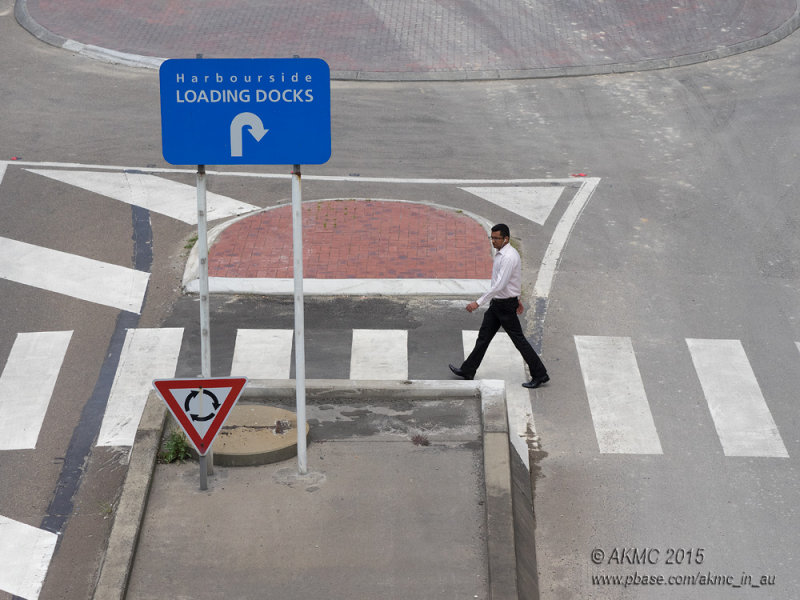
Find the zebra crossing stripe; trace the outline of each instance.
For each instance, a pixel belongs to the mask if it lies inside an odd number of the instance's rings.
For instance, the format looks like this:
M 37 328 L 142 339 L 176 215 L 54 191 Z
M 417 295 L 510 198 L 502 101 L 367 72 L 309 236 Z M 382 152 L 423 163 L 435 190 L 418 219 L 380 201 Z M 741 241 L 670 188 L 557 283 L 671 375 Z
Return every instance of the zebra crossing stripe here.
M 245 375 L 252 379 L 290 379 L 293 330 L 269 329 L 239 329 L 237 333 L 231 370 L 231 376 Z
M 112 386 L 96 446 L 132 446 L 145 404 L 154 379 L 174 377 L 183 336 L 183 328 L 160 328 L 156 329 L 129 329 L 121 352 L 119 364 Z
M 131 312 L 140 313 L 149 278 L 149 273 L 98 261 L 83 257 L 0 237 L 0 278 L 5 279 Z
M 737 340 L 687 339 L 686 341 L 725 455 L 730 456 L 765 457 L 789 457 L 756 379 L 741 342 Z
M 408 330 L 377 330 L 353 329 L 350 372 L 350 379 L 357 380 L 406 380 L 408 376 Z
M 510 383 L 506 387 L 506 402 L 510 440 L 517 453 L 527 468 L 530 468 L 527 436 L 535 431 L 529 392 L 520 384 L 528 379 L 524 361 L 506 333 L 500 331 L 493 340 L 490 348 L 475 375 L 475 379 L 497 379 Z M 462 330 L 462 341 L 465 359 L 474 347 L 478 332 L 473 330 Z
M 41 427 L 73 332 L 69 331 L 52 332 L 18 333 L 0 379 L 0 450 L 29 449 L 35 448 Z
M 56 534 L 16 521 L 0 515 L 0 590 L 28 600 L 36 600 L 39 596 L 58 538 Z
M 646 396 L 630 338 L 625 337 L 575 336 L 575 342 L 599 447 L 602 453 L 643 454 L 662 454 L 662 448 Z

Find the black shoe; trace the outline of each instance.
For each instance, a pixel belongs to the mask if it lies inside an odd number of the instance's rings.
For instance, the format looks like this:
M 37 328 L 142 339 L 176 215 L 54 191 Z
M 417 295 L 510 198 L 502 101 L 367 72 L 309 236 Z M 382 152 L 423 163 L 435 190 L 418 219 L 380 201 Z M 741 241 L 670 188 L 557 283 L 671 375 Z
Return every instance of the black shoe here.
M 448 364 L 449 368 L 454 374 L 467 380 L 472 380 L 473 376 L 466 373 L 460 368 L 456 367 L 452 364 Z
M 546 374 L 541 376 L 532 378 L 530 382 L 523 383 L 522 386 L 529 389 L 533 389 L 537 388 L 543 384 L 548 382 L 550 380 L 549 375 Z

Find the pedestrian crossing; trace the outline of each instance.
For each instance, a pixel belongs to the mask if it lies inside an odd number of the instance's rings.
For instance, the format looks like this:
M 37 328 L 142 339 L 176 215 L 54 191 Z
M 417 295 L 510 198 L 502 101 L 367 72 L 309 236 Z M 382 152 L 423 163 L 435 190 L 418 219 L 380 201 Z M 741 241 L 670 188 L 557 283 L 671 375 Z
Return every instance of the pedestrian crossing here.
M 372 330 L 358 329 L 353 331 L 350 371 L 350 379 L 358 380 L 395 379 L 408 379 L 408 355 L 407 348 L 408 332 L 404 330 Z
M 789 457 L 786 449 L 760 389 L 740 340 L 714 340 L 686 339 L 689 349 L 725 454 L 731 456 Z
M 667 423 L 658 423 L 652 414 L 632 339 L 625 337 L 575 335 L 574 345 L 600 455 L 663 455 L 658 429 L 671 426 Z M 686 348 L 696 372 L 699 393 L 705 398 L 724 456 L 785 458 L 789 456 L 741 340 L 686 339 Z M 34 449 L 74 332 L 70 331 L 18 333 L 0 376 L 0 450 Z M 128 329 L 96 445 L 126 448 L 131 447 L 153 379 L 175 377 L 184 340 L 184 328 Z M 56 534 L 0 516 L 0 590 L 25 598 L 38 598 L 57 540 Z M 476 379 L 505 379 L 511 441 L 521 459 L 528 465 L 527 438 L 534 432 L 532 408 L 539 396 L 557 392 L 558 380 L 533 395 L 519 384 L 528 377 L 523 361 L 508 337 L 499 333 L 476 374 Z M 409 372 L 409 330 L 354 329 L 345 344 L 350 344 L 350 367 L 341 377 L 358 380 L 406 380 L 415 376 Z M 230 373 L 255 379 L 287 379 L 291 378 L 294 332 L 289 329 L 240 329 L 236 330 Z M 461 331 L 463 357 L 472 350 L 478 331 Z M 453 348 L 439 348 L 442 366 L 453 358 Z
M 58 331 L 53 332 L 18 333 L 4 368 L 0 376 L 0 414 L 4 416 L 0 421 L 0 450 L 34 449 L 73 331 Z
M 231 375 L 247 374 L 246 376 L 253 379 L 286 379 L 290 378 L 292 345 L 294 334 L 293 330 L 251 329 L 238 329 L 231 370 Z
M 649 454 L 662 454 L 662 449 L 647 399 L 630 338 L 591 336 L 575 336 L 575 342 L 599 447 L 601 453 Z
M 58 538 L 55 534 L 0 515 L 0 589 L 17 597 L 28 599 L 35 599 L 39 596 Z
M 120 357 L 119 365 L 110 392 L 96 446 L 132 446 L 141 416 L 154 379 L 174 377 L 183 336 L 183 328 L 157 328 L 155 329 L 131 329 L 127 331 Z
M 625 337 L 575 335 L 574 344 L 599 454 L 663 455 L 659 431 L 671 425 L 654 420 L 632 340 Z M 686 339 L 686 348 L 695 370 L 698 392 L 704 399 L 724 456 L 788 458 L 789 454 L 740 340 L 698 339 Z M 69 331 L 18 333 L 0 378 L 0 450 L 34 449 L 73 332 Z M 184 338 L 183 328 L 128 329 L 96 445 L 131 447 L 152 379 L 175 377 Z M 340 377 L 358 380 L 403 380 L 416 378 L 409 370 L 409 330 L 354 329 L 341 344 L 350 346 L 349 370 L 342 372 Z M 292 374 L 294 333 L 289 329 L 240 329 L 236 331 L 230 374 L 257 379 L 289 379 Z M 534 432 L 531 393 L 518 385 L 529 377 L 523 362 L 507 335 L 497 335 L 475 378 L 507 380 L 507 399 L 512 438 L 523 460 L 527 455 L 524 437 Z M 461 331 L 463 356 L 467 355 L 474 345 L 478 331 Z M 443 366 L 454 357 L 451 348 L 439 348 Z

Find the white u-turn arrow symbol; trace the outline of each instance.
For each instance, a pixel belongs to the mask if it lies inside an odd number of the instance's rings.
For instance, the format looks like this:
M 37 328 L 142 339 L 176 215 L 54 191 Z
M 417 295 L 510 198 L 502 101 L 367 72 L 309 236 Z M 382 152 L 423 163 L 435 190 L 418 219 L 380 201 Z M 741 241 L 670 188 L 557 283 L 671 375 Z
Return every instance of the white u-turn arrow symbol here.
M 243 154 L 242 144 L 243 128 L 248 125 L 250 133 L 258 143 L 269 130 L 264 129 L 261 119 L 255 114 L 248 112 L 237 114 L 233 120 L 230 127 L 231 157 L 241 157 Z

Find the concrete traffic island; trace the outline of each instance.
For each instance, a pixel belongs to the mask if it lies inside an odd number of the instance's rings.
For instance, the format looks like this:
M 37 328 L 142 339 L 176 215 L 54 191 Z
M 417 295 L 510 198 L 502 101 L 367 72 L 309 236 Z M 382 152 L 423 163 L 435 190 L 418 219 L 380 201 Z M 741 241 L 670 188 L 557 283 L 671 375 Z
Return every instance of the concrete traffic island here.
M 342 598 L 428 599 L 435 596 L 517 600 L 537 598 L 529 475 L 509 443 L 504 381 L 374 381 L 310 380 L 305 383 L 310 434 L 308 473 L 300 475 L 292 461 L 239 468 L 215 467 L 206 491 L 198 490 L 199 463 L 159 464 L 155 459 L 167 419 L 164 403 L 152 393 L 141 421 L 94 596 L 95 600 L 188 597 L 198 600 L 223 597 Z M 246 415 L 251 405 L 292 407 L 295 394 L 294 381 L 251 380 L 240 398 Z

